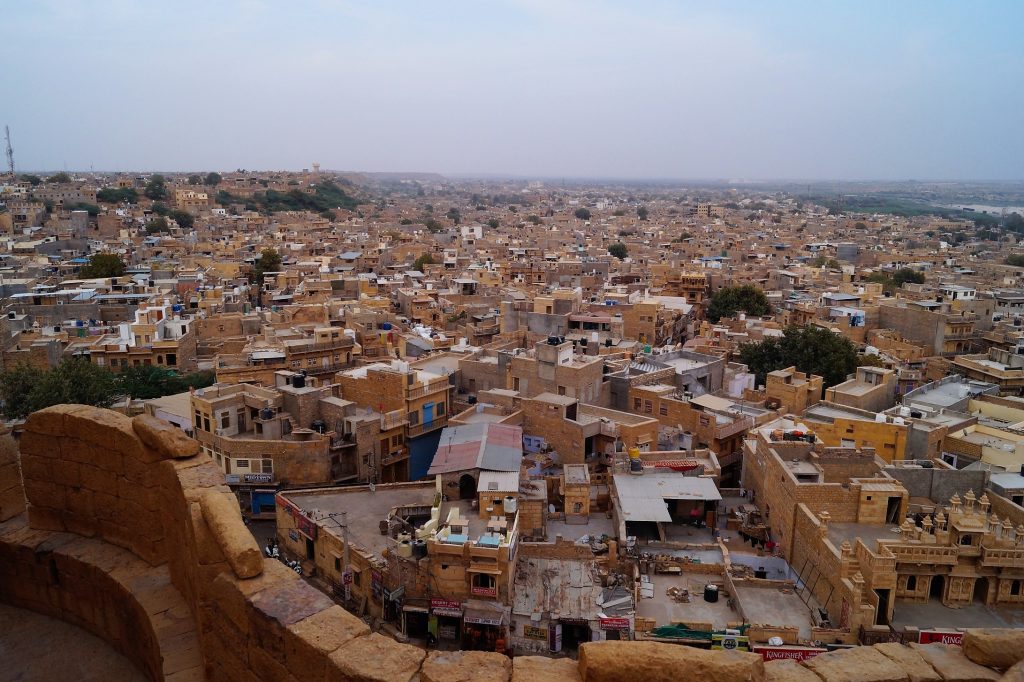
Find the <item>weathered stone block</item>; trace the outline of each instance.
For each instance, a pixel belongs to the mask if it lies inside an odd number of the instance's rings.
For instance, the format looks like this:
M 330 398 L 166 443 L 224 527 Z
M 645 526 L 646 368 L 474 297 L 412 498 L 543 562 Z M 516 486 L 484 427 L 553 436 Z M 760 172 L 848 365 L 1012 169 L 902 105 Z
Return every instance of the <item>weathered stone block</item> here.
M 919 653 L 905 646 L 895 643 L 876 644 L 873 648 L 891 660 L 904 671 L 910 682 L 942 682 L 942 678 Z
M 288 667 L 299 680 L 321 682 L 324 678 L 329 655 L 343 645 L 355 638 L 369 635 L 369 628 L 363 621 L 335 604 L 326 609 L 288 626 L 284 634 L 285 658 Z
M 964 636 L 963 647 L 963 652 L 967 658 L 976 663 L 993 668 L 1008 669 L 1024 659 L 1024 630 L 1014 629 L 996 629 L 969 629 Z
M 512 662 L 513 666 L 511 678 L 512 682 L 582 682 L 577 664 L 574 660 L 564 658 L 556 659 L 540 656 L 524 656 L 515 658 Z
M 858 647 L 820 654 L 804 662 L 805 666 L 827 682 L 907 682 L 909 678 L 899 665 L 875 649 L 868 647 Z
M 60 510 L 43 507 L 34 504 L 30 504 L 28 509 L 29 523 L 33 529 L 61 532 L 66 530 L 63 514 Z
M 932 644 L 922 645 L 916 643 L 909 645 L 915 650 L 941 675 L 944 680 L 952 682 L 983 682 L 1000 679 L 1000 674 L 969 660 L 964 654 L 961 647 L 936 643 Z
M 821 678 L 803 666 L 799 662 L 792 660 L 773 660 L 765 663 L 766 682 L 821 682 Z
M 452 652 L 432 651 L 421 666 L 420 679 L 424 682 L 505 682 L 510 679 L 512 668 L 511 660 L 499 653 L 475 651 L 458 651 Z
M 584 643 L 580 648 L 579 667 L 584 682 L 611 682 L 624 679 L 641 679 L 647 682 L 673 682 L 680 679 L 705 679 L 720 682 L 759 682 L 765 678 L 764 663 L 759 654 L 722 651 L 709 651 L 654 642 L 605 641 Z
M 156 453 L 162 458 L 174 459 L 191 457 L 199 453 L 199 442 L 188 437 L 183 431 L 167 422 L 148 415 L 140 415 L 132 419 L 132 427 L 145 446 Z
M 202 496 L 201 503 L 206 524 L 217 541 L 236 576 L 240 578 L 251 578 L 263 572 L 264 557 L 255 539 L 242 522 L 237 503 L 220 492 L 210 491 Z
M 416 675 L 425 656 L 425 651 L 415 646 L 400 643 L 376 633 L 367 636 L 355 638 L 330 655 L 326 678 L 326 682 L 396 682 L 409 681 Z

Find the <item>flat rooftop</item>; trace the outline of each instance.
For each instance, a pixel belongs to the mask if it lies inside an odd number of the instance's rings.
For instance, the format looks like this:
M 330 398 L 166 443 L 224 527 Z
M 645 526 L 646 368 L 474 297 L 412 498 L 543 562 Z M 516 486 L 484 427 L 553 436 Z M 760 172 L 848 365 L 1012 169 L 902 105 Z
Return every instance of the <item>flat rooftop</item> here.
M 872 551 L 876 546 L 876 540 L 901 540 L 901 534 L 897 532 L 900 525 L 888 525 L 857 523 L 830 523 L 828 527 L 829 540 L 838 548 L 844 540 L 849 540 L 852 546 L 856 538 L 860 538 Z
M 811 639 L 811 630 L 814 625 L 811 611 L 798 595 L 794 589 L 763 587 L 745 587 L 741 582 L 737 582 L 735 596 L 748 622 L 777 626 L 791 626 L 799 628 L 800 638 Z
M 378 485 L 372 493 L 367 487 L 337 488 L 320 491 L 289 491 L 281 494 L 315 520 L 326 514 L 347 512 L 348 531 L 353 545 L 379 556 L 388 545 L 389 537 L 379 533 L 379 522 L 387 518 L 393 508 L 403 506 L 433 505 L 436 489 L 435 485 L 432 481 L 428 483 L 401 484 L 394 486 Z M 447 518 L 448 510 L 442 506 L 441 522 Z M 332 531 L 340 537 L 343 532 L 338 528 Z M 328 518 L 324 525 L 330 529 L 332 523 Z M 472 518 L 475 514 L 462 513 L 462 515 Z
M 653 598 L 639 598 L 636 608 L 636 616 L 653 619 L 657 625 L 666 625 L 676 622 L 711 623 L 714 629 L 723 629 L 729 624 L 740 620 L 739 613 L 729 606 L 727 600 L 721 596 L 717 602 L 711 603 L 704 601 L 703 596 L 704 586 L 710 583 L 722 584 L 724 580 L 723 575 L 708 573 L 685 573 L 678 575 L 651 573 L 650 578 L 654 587 Z M 666 593 L 672 587 L 689 591 L 689 603 L 680 603 Z
M 1016 608 L 1005 606 L 992 607 L 977 603 L 950 609 L 935 599 L 926 603 L 915 603 L 900 599 L 896 601 L 892 626 L 898 629 L 909 625 L 924 628 L 984 628 L 988 627 L 1001 628 L 1024 628 L 1024 607 Z

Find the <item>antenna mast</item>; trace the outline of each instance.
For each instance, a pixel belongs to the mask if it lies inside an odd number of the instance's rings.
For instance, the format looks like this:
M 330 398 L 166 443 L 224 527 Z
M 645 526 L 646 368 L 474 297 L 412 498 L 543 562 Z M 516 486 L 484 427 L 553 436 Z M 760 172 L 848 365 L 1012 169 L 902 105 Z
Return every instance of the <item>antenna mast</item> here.
M 13 149 L 11 144 L 9 126 L 5 126 L 6 150 L 6 155 L 9 172 L 12 177 L 15 175 L 15 171 Z

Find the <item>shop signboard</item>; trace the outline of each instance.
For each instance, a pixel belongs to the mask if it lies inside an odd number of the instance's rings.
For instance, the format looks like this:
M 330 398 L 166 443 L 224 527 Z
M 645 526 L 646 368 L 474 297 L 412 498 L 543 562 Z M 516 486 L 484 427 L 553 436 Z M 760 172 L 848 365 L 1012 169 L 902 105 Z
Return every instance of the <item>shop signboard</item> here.
M 495 626 L 500 626 L 502 621 L 501 616 L 495 617 L 485 616 L 481 614 L 472 613 L 474 614 L 469 614 L 464 617 L 464 622 L 468 624 L 473 624 Z
M 629 618 L 624 618 L 604 617 L 599 619 L 599 625 L 601 630 L 629 630 L 630 628 Z
M 245 483 L 259 483 L 264 484 L 273 482 L 273 474 L 267 473 L 247 473 L 242 475 Z
M 523 638 L 543 641 L 548 639 L 548 629 L 539 627 L 531 626 L 523 626 Z
M 726 634 L 712 634 L 712 649 L 735 650 L 750 651 L 749 638 L 745 636 Z
M 827 649 L 812 647 L 786 646 L 754 646 L 754 652 L 760 654 L 765 661 L 782 660 L 791 660 L 802 661 L 813 657 L 821 653 L 825 653 Z
M 935 643 L 962 646 L 963 640 L 963 633 L 958 631 L 948 631 L 932 629 L 930 630 L 921 630 L 919 633 L 919 643 L 924 644 Z
M 456 600 L 432 598 L 430 608 L 432 614 L 440 616 L 459 618 L 463 616 L 463 607 L 462 603 Z
M 475 596 L 496 597 L 497 592 L 495 587 L 484 587 L 472 586 L 471 589 L 471 594 Z

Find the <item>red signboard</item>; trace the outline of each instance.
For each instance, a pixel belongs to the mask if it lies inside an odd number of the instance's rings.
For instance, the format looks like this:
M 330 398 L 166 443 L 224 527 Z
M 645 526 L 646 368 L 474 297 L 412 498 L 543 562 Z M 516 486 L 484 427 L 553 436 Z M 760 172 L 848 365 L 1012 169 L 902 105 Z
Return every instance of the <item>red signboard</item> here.
M 821 653 L 825 653 L 827 650 L 823 648 L 788 646 L 765 646 L 753 645 L 754 652 L 760 654 L 765 661 L 779 660 L 783 660 L 787 659 L 801 661 L 811 658 Z
M 600 618 L 600 630 L 629 630 L 630 626 L 628 618 Z
M 473 586 L 471 589 L 471 594 L 478 596 L 495 597 L 497 593 L 496 588 L 492 587 L 482 587 Z
M 431 605 L 431 613 L 437 616 L 441 616 L 459 618 L 463 617 L 463 605 L 461 601 L 439 598 L 432 598 L 430 603 Z
M 957 631 L 923 630 L 919 632 L 919 643 L 923 644 L 934 643 L 939 643 L 953 645 L 962 646 L 963 634 L 964 633 Z

